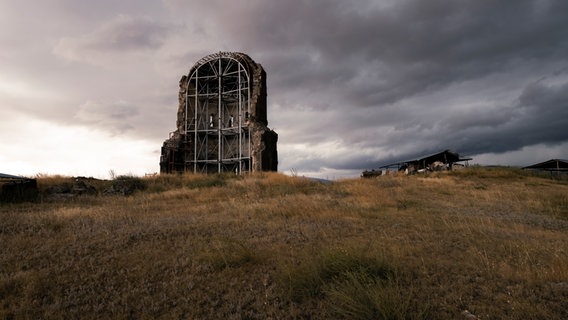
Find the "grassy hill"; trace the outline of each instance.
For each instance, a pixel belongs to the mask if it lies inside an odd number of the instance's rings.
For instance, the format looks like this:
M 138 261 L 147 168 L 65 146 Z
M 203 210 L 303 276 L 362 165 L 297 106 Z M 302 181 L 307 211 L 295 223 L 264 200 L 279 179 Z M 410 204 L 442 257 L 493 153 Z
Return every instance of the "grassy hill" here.
M 78 183 L 71 177 L 38 177 L 41 199 L 36 203 L 0 204 L 0 319 L 105 318 L 128 319 L 162 318 L 176 319 L 474 319 L 568 319 L 568 182 L 513 169 L 475 167 L 450 173 L 344 180 L 329 184 L 273 173 L 237 177 L 233 175 L 198 176 L 119 177 L 110 181 L 84 180 L 78 189 L 90 192 L 64 193 Z M 126 185 L 133 192 L 119 192 Z

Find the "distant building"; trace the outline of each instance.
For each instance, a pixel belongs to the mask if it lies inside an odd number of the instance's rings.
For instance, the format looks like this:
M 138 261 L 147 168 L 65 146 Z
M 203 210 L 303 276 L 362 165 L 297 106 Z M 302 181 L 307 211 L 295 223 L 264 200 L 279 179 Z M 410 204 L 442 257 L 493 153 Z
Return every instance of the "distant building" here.
M 558 159 L 552 159 L 547 161 L 535 164 L 528 166 L 522 168 L 524 169 L 537 170 L 553 172 L 557 172 L 559 173 L 561 172 L 568 173 L 568 160 Z
M 430 155 L 417 159 L 407 160 L 393 163 L 381 166 L 378 170 L 369 170 L 363 171 L 361 177 L 369 178 L 379 176 L 394 168 L 399 171 L 403 171 L 408 174 L 411 174 L 417 172 L 452 170 L 457 163 L 472 160 L 472 158 L 461 158 L 458 153 L 448 150 L 444 150 L 444 151 Z
M 277 171 L 278 162 L 277 147 L 278 134 L 268 128 L 266 74 L 261 65 L 255 62 L 246 54 L 235 52 L 220 52 L 203 57 L 190 69 L 189 73 L 181 78 L 179 85 L 179 105 L 177 115 L 176 129 L 162 145 L 160 161 L 160 173 L 184 172 L 205 173 L 233 172 L 238 174 L 259 171 Z

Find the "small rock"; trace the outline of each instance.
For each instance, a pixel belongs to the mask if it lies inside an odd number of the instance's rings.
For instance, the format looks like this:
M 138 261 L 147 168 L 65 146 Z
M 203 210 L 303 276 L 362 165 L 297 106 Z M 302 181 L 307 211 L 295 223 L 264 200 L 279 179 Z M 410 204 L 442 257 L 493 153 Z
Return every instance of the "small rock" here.
M 478 319 L 477 316 L 476 316 L 468 311 L 469 310 L 464 310 L 461 314 L 463 315 L 465 319 L 471 320 Z

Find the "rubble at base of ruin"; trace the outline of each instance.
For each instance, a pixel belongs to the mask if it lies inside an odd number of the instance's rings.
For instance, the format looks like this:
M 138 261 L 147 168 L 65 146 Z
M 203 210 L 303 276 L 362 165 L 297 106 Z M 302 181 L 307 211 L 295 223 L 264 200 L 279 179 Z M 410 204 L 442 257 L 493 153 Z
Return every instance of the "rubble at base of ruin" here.
M 221 52 L 203 57 L 179 81 L 179 105 L 177 114 L 176 129 L 162 145 L 160 164 L 160 173 L 177 173 L 181 172 L 210 173 L 230 172 L 239 173 L 262 171 L 277 171 L 278 162 L 277 149 L 278 134 L 268 127 L 266 73 L 260 64 L 256 63 L 247 54 L 232 52 Z

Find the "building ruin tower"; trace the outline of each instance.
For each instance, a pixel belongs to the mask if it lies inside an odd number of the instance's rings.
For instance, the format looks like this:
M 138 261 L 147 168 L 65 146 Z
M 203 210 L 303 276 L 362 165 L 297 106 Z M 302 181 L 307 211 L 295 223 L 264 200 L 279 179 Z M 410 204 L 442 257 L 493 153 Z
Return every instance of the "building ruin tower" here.
M 179 106 L 177 114 L 176 129 L 163 144 L 161 151 L 160 166 L 160 173 L 178 173 L 182 172 L 207 173 L 233 172 L 237 174 L 260 171 L 277 171 L 277 133 L 267 127 L 267 101 L 266 74 L 262 66 L 254 61 L 246 54 L 235 52 L 220 52 L 203 57 L 190 69 L 189 73 L 181 78 L 179 85 Z

